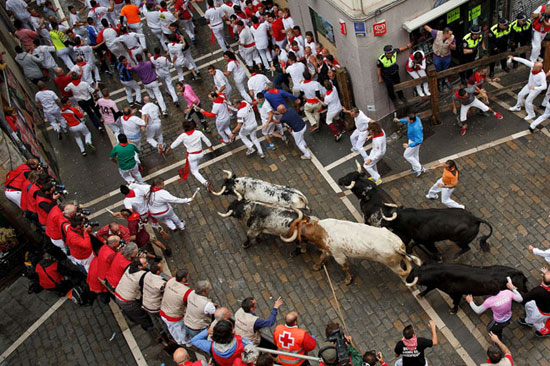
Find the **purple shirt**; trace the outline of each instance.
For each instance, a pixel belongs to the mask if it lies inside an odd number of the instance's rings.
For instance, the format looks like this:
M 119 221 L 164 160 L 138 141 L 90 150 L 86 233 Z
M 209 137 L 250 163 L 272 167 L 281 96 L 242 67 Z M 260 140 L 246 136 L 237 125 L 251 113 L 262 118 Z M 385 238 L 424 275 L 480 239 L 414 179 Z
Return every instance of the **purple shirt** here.
M 132 66 L 130 70 L 137 73 L 143 83 L 144 84 L 148 84 L 153 82 L 157 80 L 157 76 L 155 72 L 155 68 L 151 61 L 140 61 L 137 66 Z
M 434 40 L 435 40 L 439 31 L 440 30 L 432 29 L 430 33 Z M 446 59 L 451 57 L 451 54 L 445 57 L 441 57 L 434 54 L 432 54 L 432 57 L 436 59 Z M 457 44 L 456 43 L 456 37 L 454 37 L 452 43 L 451 41 L 451 45 Z

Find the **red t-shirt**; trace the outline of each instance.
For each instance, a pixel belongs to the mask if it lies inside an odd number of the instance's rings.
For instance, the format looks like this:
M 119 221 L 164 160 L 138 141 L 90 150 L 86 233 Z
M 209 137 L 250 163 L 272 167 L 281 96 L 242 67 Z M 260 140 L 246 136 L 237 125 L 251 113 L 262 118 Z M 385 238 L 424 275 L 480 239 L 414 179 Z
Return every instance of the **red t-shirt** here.
M 140 248 L 146 245 L 150 240 L 150 236 L 146 230 L 143 222 L 140 216 L 137 212 L 133 212 L 131 216 L 128 219 L 128 223 L 129 235 L 131 236 L 135 235 L 136 237 L 135 242 L 138 246 Z
M 272 27 L 273 35 L 274 39 L 279 42 L 285 39 L 286 35 L 284 31 L 284 26 L 282 18 L 278 18 L 272 23 Z
M 55 83 L 58 88 L 60 91 L 62 97 L 70 97 L 73 95 L 71 91 L 67 92 L 64 90 L 65 88 L 72 80 L 71 76 L 67 75 L 63 75 L 55 78 Z

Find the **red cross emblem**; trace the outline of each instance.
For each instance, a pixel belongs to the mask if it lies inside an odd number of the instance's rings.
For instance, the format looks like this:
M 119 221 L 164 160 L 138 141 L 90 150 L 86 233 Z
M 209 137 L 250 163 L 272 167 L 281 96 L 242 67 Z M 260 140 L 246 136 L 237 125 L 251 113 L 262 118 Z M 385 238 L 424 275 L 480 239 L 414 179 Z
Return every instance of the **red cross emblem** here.
M 295 340 L 291 335 L 291 333 L 287 331 L 283 331 L 282 334 L 279 335 L 279 343 L 281 344 L 281 348 L 286 349 L 288 349 L 295 344 Z

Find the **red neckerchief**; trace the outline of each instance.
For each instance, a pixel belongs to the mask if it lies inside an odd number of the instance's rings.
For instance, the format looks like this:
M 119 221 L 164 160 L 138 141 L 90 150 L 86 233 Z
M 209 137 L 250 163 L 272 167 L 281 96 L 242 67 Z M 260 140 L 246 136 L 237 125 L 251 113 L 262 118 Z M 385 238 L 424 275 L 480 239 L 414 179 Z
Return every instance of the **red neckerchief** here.
M 247 15 L 241 10 L 241 12 L 240 13 L 236 13 L 234 14 L 244 19 L 247 19 Z
M 157 192 L 161 190 L 163 188 L 159 187 L 152 187 L 151 190 L 153 192 Z
M 251 74 L 251 77 L 257 75 L 257 73 L 255 72 Z
M 384 132 L 382 131 L 381 133 L 373 136 L 370 138 L 372 139 L 380 137 L 383 137 L 384 136 Z
M 479 83 L 481 80 L 486 78 L 486 76 L 481 76 L 477 71 L 474 75 L 476 82 L 477 83 Z
M 253 24 L 254 29 L 258 29 L 258 28 L 260 25 L 260 23 L 255 23 L 257 24 Z
M 162 56 L 163 55 L 154 55 L 154 59 L 156 60 L 158 58 Z
M 82 62 L 78 62 L 77 64 L 78 66 L 82 66 L 86 65 L 86 62 L 84 61 Z
M 327 90 L 326 95 L 330 95 L 333 91 L 334 90 Z
M 132 116 L 130 115 L 126 115 L 128 116 L 124 115 L 122 118 L 123 118 L 123 120 L 127 121 Z
M 247 107 L 248 105 L 249 104 L 245 101 L 242 101 L 239 106 L 238 108 L 239 110 Z
M 72 83 L 76 86 L 78 86 L 80 84 L 81 80 L 80 77 L 79 79 L 73 80 L 72 79 Z
M 158 11 L 163 12 L 169 11 L 166 9 L 162 8 Z
M 217 103 L 219 104 L 224 103 L 224 98 L 220 96 L 219 96 L 213 100 L 213 103 Z
M 312 81 L 313 80 L 304 80 L 303 83 L 306 84 Z
M 279 90 L 275 88 L 268 90 L 268 93 L 277 94 L 279 93 Z
M 542 281 L 540 286 L 546 290 L 546 291 L 550 292 L 550 286 L 545 285 L 544 282 L 543 283 Z
M 130 190 L 130 192 L 126 195 L 124 196 L 127 198 L 131 198 L 136 197 L 135 191 L 134 190 Z
M 536 75 L 542 71 L 544 71 L 542 69 L 540 70 L 537 72 L 536 72 L 533 70 L 532 69 L 532 74 L 535 75 Z
M 468 99 L 466 97 L 462 97 L 460 96 L 458 90 L 456 93 L 455 91 L 455 96 L 460 99 L 464 100 Z
M 130 143 L 126 142 L 128 143 L 120 143 L 120 145 L 124 147 L 128 145 Z
M 229 59 L 227 62 L 228 64 L 233 61 L 234 62 L 235 62 L 237 61 L 233 59 Z
M 190 131 L 185 131 L 185 132 L 188 136 L 192 135 L 195 131 L 195 129 L 194 129 Z
M 231 7 L 233 7 L 233 2 L 226 2 L 227 5 Z
M 139 220 L 141 218 L 139 214 L 140 213 L 134 212 L 127 218 L 127 221 L 132 221 Z

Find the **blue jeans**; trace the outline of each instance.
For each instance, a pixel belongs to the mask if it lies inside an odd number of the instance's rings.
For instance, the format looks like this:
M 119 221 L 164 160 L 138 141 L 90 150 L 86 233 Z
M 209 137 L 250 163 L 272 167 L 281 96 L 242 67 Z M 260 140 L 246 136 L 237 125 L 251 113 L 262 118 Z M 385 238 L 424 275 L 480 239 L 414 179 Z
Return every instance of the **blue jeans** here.
M 435 67 L 437 72 L 445 70 L 449 68 L 451 63 L 451 57 L 449 56 L 445 58 L 433 57 L 433 63 Z

